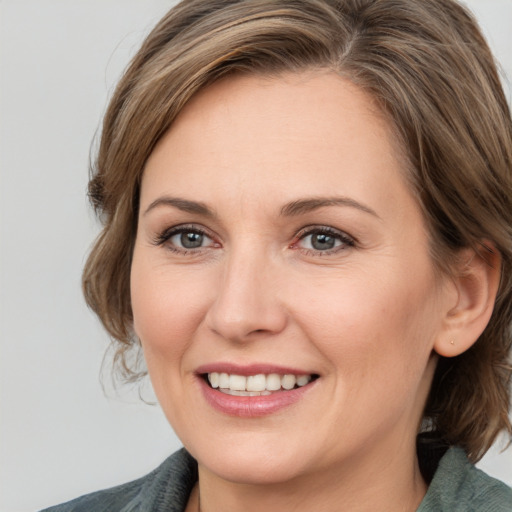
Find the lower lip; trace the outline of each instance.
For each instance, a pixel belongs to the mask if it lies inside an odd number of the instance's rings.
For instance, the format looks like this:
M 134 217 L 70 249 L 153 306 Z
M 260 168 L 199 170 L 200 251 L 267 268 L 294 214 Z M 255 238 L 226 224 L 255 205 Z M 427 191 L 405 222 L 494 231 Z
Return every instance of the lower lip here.
M 275 413 L 298 402 L 315 384 L 316 380 L 304 386 L 292 390 L 275 392 L 270 395 L 264 396 L 235 396 L 226 394 L 210 387 L 201 376 L 199 378 L 201 389 L 206 400 L 214 409 L 228 415 L 240 417 L 261 417 Z

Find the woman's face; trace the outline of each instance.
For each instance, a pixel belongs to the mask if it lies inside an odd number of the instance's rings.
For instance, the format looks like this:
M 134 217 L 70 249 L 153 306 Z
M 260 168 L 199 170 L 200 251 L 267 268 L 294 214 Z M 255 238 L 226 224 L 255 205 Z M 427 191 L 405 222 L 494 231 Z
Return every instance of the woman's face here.
M 434 368 L 433 343 L 442 333 L 449 285 L 435 275 L 421 212 L 403 177 L 406 171 L 392 132 L 370 98 L 346 80 L 326 71 L 270 78 L 250 76 L 225 79 L 195 95 L 154 150 L 143 174 L 138 229 L 130 278 L 135 331 L 141 339 L 151 379 L 162 408 L 179 437 L 204 470 L 230 481 L 261 483 L 281 482 L 317 472 L 363 468 L 367 462 L 378 468 L 379 457 L 387 461 L 410 457 Z

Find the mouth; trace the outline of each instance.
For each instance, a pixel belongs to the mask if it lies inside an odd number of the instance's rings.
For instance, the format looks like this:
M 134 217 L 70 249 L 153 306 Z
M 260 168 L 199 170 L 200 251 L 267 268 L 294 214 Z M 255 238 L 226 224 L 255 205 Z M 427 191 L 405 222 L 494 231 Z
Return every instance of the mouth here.
M 317 386 L 317 382 L 320 378 L 319 374 L 307 373 L 303 370 L 269 364 L 259 364 L 240 365 L 223 362 L 202 365 L 196 372 L 202 393 L 207 403 L 217 411 L 225 415 L 246 418 L 257 418 L 280 412 L 293 405 L 304 402 Z
M 233 373 L 217 372 L 203 373 L 201 376 L 209 387 L 227 395 L 248 397 L 269 396 L 275 394 L 298 389 L 307 385 L 319 377 L 315 374 L 295 374 L 261 373 L 253 375 L 241 375 Z

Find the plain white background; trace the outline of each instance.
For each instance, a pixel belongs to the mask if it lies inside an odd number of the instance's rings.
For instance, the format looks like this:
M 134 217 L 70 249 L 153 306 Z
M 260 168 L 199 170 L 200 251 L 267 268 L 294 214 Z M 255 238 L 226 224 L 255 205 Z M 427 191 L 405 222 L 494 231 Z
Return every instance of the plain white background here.
M 126 388 L 119 397 L 110 391 L 108 398 L 103 392 L 98 377 L 108 339 L 80 296 L 80 275 L 84 260 L 98 227 L 85 198 L 90 145 L 115 82 L 147 32 L 174 2 L 169 0 L 0 0 L 0 336 L 1 405 L 0 414 L 0 512 L 28 512 L 66 500 L 81 494 L 127 481 L 147 473 L 180 445 L 158 407 L 141 403 L 136 389 Z M 478 16 L 506 73 L 512 78 L 512 0 L 472 0 L 467 2 Z M 479 464 L 487 471 L 512 485 L 512 448 L 498 457 L 495 449 Z M 151 400 L 151 391 L 147 385 L 144 395 Z

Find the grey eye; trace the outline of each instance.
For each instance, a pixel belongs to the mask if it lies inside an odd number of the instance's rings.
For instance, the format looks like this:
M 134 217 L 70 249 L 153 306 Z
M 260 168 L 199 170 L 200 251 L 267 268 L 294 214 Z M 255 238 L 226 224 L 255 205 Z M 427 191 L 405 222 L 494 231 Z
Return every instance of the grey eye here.
M 301 246 L 306 249 L 312 249 L 318 251 L 325 251 L 330 250 L 342 245 L 344 243 L 339 236 L 327 233 L 318 232 L 314 233 L 311 233 L 303 237 L 301 241 Z
M 190 232 L 188 233 L 182 233 L 180 237 L 180 241 L 183 247 L 188 248 L 194 248 L 201 247 L 203 243 L 204 235 L 197 233 Z
M 312 247 L 317 250 L 326 250 L 334 248 L 336 244 L 336 239 L 332 236 L 325 234 L 320 233 L 311 235 L 311 240 L 310 242 Z
M 170 238 L 170 241 L 174 246 L 185 249 L 195 249 L 203 247 L 208 245 L 212 242 L 211 239 L 204 234 L 200 232 L 196 231 L 181 231 L 183 232 L 177 233 Z

